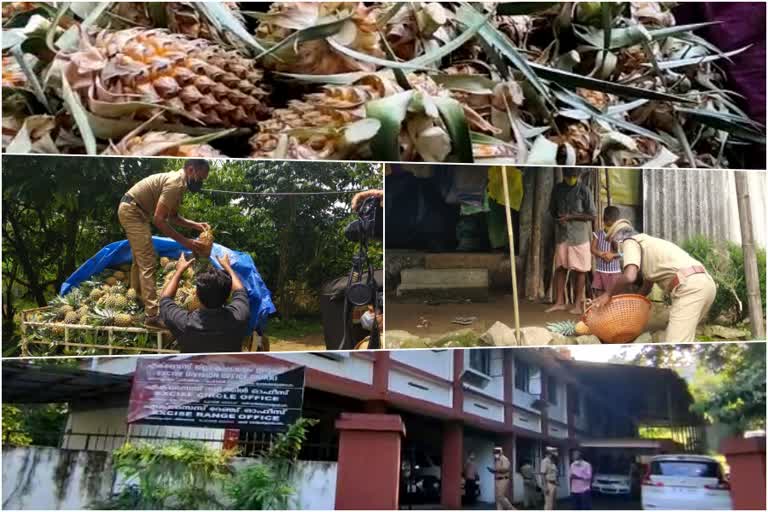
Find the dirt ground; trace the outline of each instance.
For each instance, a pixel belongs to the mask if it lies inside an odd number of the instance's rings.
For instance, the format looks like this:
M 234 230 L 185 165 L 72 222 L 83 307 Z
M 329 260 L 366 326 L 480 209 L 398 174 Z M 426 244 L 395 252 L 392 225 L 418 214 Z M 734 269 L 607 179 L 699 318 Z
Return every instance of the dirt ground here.
M 322 334 L 313 334 L 302 337 L 287 339 L 270 338 L 269 340 L 271 352 L 291 351 L 320 351 L 325 350 L 325 344 Z
M 481 334 L 488 330 L 497 320 L 511 327 L 514 326 L 513 296 L 509 294 L 498 294 L 490 297 L 489 302 L 485 303 L 478 302 L 457 304 L 447 303 L 438 305 L 405 303 L 398 303 L 391 299 L 386 302 L 385 322 L 386 330 L 405 330 L 417 336 L 430 336 L 443 334 L 465 328 L 469 328 Z M 549 304 L 537 304 L 521 300 L 519 304 L 521 327 L 530 326 L 546 326 L 547 323 L 565 320 L 577 320 L 578 316 L 566 312 L 544 313 Z M 470 325 L 455 324 L 451 321 L 457 317 L 474 317 L 478 318 Z

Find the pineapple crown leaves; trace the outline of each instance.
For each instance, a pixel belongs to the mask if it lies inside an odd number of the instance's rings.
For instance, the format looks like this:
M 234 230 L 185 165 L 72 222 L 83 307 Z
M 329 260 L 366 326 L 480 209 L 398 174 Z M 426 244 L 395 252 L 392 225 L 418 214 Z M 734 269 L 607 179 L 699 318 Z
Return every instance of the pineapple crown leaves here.
M 547 324 L 547 329 L 554 333 L 559 334 L 565 336 L 572 336 L 576 334 L 576 322 L 572 321 L 561 321 L 559 322 L 553 322 Z

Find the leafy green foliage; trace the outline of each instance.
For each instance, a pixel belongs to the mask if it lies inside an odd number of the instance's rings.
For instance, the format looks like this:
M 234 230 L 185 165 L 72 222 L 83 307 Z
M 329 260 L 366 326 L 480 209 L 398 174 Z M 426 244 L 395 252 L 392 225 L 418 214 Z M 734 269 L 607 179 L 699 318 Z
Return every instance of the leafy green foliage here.
M 64 430 L 68 413 L 68 407 L 64 404 L 47 404 L 19 405 L 3 404 L 2 422 L 3 426 L 3 442 L 23 446 L 29 445 L 50 446 L 59 446 L 60 433 Z
M 702 236 L 689 239 L 681 247 L 706 267 L 718 286 L 716 297 L 710 312 L 711 318 L 716 318 L 722 315 L 736 323 L 742 320 L 748 315 L 747 302 L 747 292 L 742 248 L 737 244 L 730 242 L 725 243 L 713 241 Z M 766 253 L 764 249 L 757 249 L 758 271 L 760 280 L 761 296 L 766 296 Z
M 316 419 L 302 418 L 289 427 L 287 431 L 277 436 L 268 450 L 264 453 L 259 461 L 237 472 L 227 490 L 232 502 L 232 507 L 239 510 L 282 510 L 289 509 L 291 505 L 291 499 L 295 491 L 289 484 L 292 469 L 307 438 L 307 430 L 317 423 Z
M 213 492 L 213 485 L 222 482 L 231 475 L 230 463 L 235 454 L 235 450 L 223 450 L 207 446 L 203 443 L 190 441 L 181 442 L 164 445 L 143 444 L 138 445 L 127 443 L 113 453 L 115 468 L 131 484 L 107 503 L 99 503 L 93 508 L 120 508 L 125 507 L 145 509 L 176 509 L 189 510 L 223 508 Z
M 22 446 L 29 446 L 32 442 L 32 438 L 24 430 L 22 411 L 18 407 L 8 404 L 2 404 L 2 441 L 3 445 Z
M 692 411 L 702 415 L 711 422 L 724 424 L 736 432 L 765 427 L 766 389 L 766 347 L 764 343 L 735 344 L 706 344 L 672 345 L 660 344 L 644 345 L 631 363 L 635 364 L 668 368 L 695 368 L 694 376 L 689 382 L 689 389 L 694 399 Z
M 766 392 L 766 347 L 764 343 L 725 344 L 711 350 L 704 359 L 705 366 L 699 368 L 691 388 L 695 401 L 693 410 L 702 414 L 711 421 L 728 425 L 735 432 L 765 428 Z

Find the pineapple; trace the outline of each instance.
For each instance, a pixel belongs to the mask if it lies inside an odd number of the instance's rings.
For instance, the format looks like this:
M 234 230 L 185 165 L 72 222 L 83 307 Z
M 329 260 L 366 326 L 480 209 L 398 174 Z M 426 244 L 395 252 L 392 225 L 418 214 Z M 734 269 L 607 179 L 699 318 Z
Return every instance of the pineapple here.
M 105 293 L 103 289 L 99 288 L 94 288 L 89 294 L 89 299 L 93 301 L 97 301 L 99 300 L 103 297 Z
M 585 335 L 590 334 L 590 330 L 586 324 L 582 321 L 577 322 L 571 321 L 561 321 L 547 324 L 547 328 L 552 332 L 563 336 L 570 337 Z
M 19 65 L 15 58 L 10 56 L 2 55 L 2 88 L 24 88 L 27 84 L 26 76 Z
M 114 325 L 121 327 L 127 327 L 131 326 L 134 322 L 134 318 L 132 315 L 125 313 L 119 313 L 114 316 Z
M 170 273 L 174 271 L 176 267 L 176 262 L 174 261 L 168 261 L 170 262 L 166 264 L 164 268 L 164 270 L 166 273 Z
M 598 145 L 600 138 L 598 134 L 594 132 L 588 124 L 577 122 L 568 125 L 566 129 L 562 131 L 560 135 L 549 136 L 551 140 L 561 145 L 570 145 L 575 151 L 577 165 L 588 164 L 594 161 L 593 155 Z
M 2 16 L 3 22 L 7 21 L 15 15 L 30 11 L 37 7 L 36 2 L 2 2 Z
M 118 313 L 112 309 L 105 307 L 106 308 L 96 307 L 93 312 L 91 316 L 95 324 L 99 325 L 106 326 L 114 325 Z
M 91 99 L 109 103 L 144 102 L 175 109 L 179 114 L 150 108 L 135 111 L 134 118 L 147 120 L 158 114 L 164 121 L 213 127 L 233 127 L 252 126 L 269 114 L 269 109 L 265 103 L 267 93 L 262 84 L 263 72 L 255 66 L 254 61 L 203 39 L 193 39 L 163 30 L 134 28 L 115 32 L 103 31 L 94 36 L 81 38 L 81 49 L 71 54 L 60 53 L 57 57 L 62 72 L 86 105 L 92 105 Z M 114 112 L 114 116 L 125 117 L 124 112 Z M 104 111 L 102 106 L 102 115 L 113 114 Z
M 103 303 L 105 307 L 109 309 L 113 309 L 118 311 L 123 310 L 128 306 L 128 300 L 125 296 L 116 294 L 109 294 L 104 297 Z
M 423 3 L 414 3 L 400 8 L 387 22 L 383 30 L 385 36 L 388 43 L 397 57 L 403 60 L 411 60 L 425 53 L 445 44 L 456 37 L 457 31 L 450 12 L 438 2 L 427 2 Z M 392 4 L 383 4 L 382 8 L 389 9 Z
M 104 281 L 107 285 L 111 286 L 115 286 L 118 282 L 118 279 L 115 277 L 109 277 Z
M 201 308 L 201 304 L 197 295 L 194 291 L 189 295 L 187 296 L 183 304 L 184 308 L 190 311 L 194 311 Z
M 214 240 L 214 233 L 212 229 L 206 229 L 199 235 L 198 240 L 204 244 L 206 248 L 205 251 L 204 256 L 209 257 L 213 246 Z
M 186 35 L 194 38 L 217 39 L 219 35 L 215 27 L 202 17 L 195 7 L 194 2 L 157 2 L 155 6 L 161 6 L 170 31 Z M 116 2 L 110 11 L 113 17 L 129 26 L 138 26 L 150 28 L 153 26 L 152 16 L 148 2 Z M 218 2 L 227 8 L 244 24 L 243 19 L 236 2 Z
M 561 321 L 547 324 L 547 329 L 554 333 L 567 337 L 571 337 L 576 335 L 576 322 L 570 321 Z
M 161 156 L 181 158 L 220 158 L 224 155 L 208 144 L 184 144 L 191 138 L 186 134 L 152 131 L 141 135 L 126 135 L 118 144 L 110 146 L 103 154 L 108 155 L 143 156 Z
M 381 37 L 378 31 L 375 8 L 366 6 L 361 2 L 274 2 L 257 28 L 256 37 L 267 46 L 273 46 L 299 30 L 341 19 L 348 18 L 339 32 L 331 37 L 338 43 L 356 51 L 380 58 L 386 57 L 381 46 Z M 276 52 L 275 58 L 266 57 L 265 65 L 280 72 L 306 74 L 333 74 L 358 71 L 375 71 L 375 66 L 369 63 L 358 61 L 337 51 L 324 39 L 315 39 L 288 46 Z
M 126 293 L 126 298 L 131 301 L 133 301 L 137 300 L 138 295 L 136 290 L 132 288 L 130 288 Z
M 168 257 L 161 257 L 160 260 L 160 266 L 164 268 L 166 268 L 171 261 Z
M 69 311 L 71 312 L 67 312 L 64 318 L 64 323 L 69 324 L 75 324 L 79 323 L 81 316 L 78 312 L 74 311 Z

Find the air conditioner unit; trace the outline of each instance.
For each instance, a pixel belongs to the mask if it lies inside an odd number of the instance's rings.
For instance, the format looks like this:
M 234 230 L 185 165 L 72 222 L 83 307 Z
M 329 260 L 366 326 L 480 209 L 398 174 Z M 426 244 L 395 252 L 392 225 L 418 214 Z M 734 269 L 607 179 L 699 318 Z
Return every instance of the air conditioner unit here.
M 468 384 L 473 387 L 484 389 L 488 386 L 491 380 L 491 377 L 485 374 L 471 368 L 467 368 L 462 371 L 461 379 L 462 383 Z

